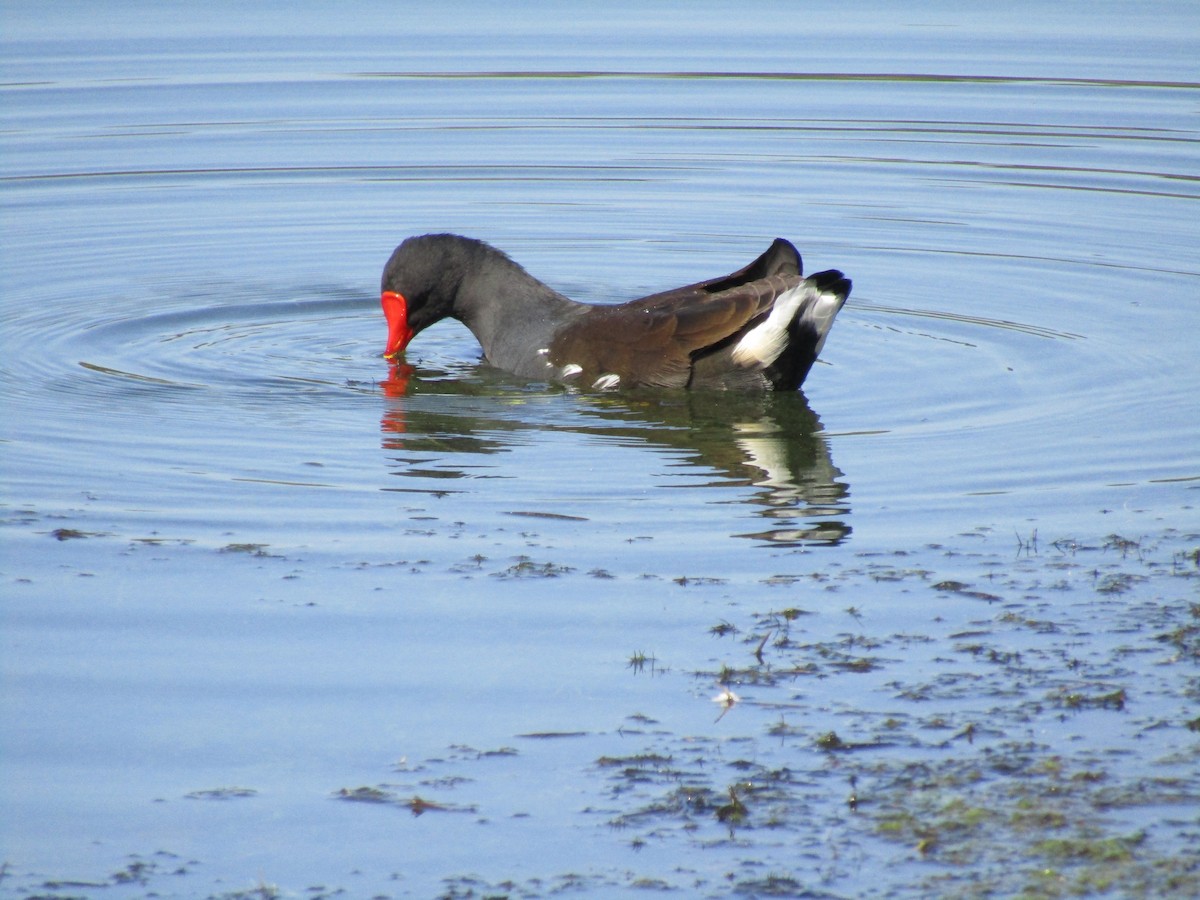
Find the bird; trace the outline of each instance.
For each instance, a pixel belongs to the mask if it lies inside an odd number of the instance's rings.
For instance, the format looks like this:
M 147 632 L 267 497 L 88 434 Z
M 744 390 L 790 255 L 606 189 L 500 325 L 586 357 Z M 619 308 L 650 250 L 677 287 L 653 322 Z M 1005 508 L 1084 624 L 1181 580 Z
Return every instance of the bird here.
M 778 237 L 754 262 L 732 273 L 615 305 L 575 302 L 532 276 L 502 251 L 482 241 L 453 234 L 428 234 L 406 238 L 393 252 L 382 272 L 381 301 L 389 329 L 384 357 L 394 362 L 418 333 L 447 317 L 463 322 L 479 342 L 487 363 L 521 378 L 598 392 L 639 388 L 795 391 L 803 384 L 851 290 L 851 281 L 835 269 L 803 277 L 801 256 L 791 242 Z

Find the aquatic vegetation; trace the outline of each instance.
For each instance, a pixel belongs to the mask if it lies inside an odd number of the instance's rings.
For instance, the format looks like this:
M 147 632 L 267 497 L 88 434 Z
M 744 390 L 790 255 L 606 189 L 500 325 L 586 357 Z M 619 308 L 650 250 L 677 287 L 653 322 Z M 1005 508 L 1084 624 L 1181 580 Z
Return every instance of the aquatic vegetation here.
M 274 555 L 267 552 L 268 545 L 263 543 L 230 543 L 221 548 L 220 552 L 225 553 L 239 553 L 262 558 Z
M 637 651 L 630 655 L 627 666 L 636 674 L 641 673 L 649 666 L 649 670 L 652 675 L 655 671 L 655 667 L 657 662 L 656 658 L 641 651 Z
M 219 788 L 200 790 L 190 792 L 184 796 L 189 799 L 216 800 L 243 799 L 257 796 L 258 791 L 250 788 L 240 787 L 223 787 Z
M 349 802 L 395 806 L 408 809 L 415 816 L 420 816 L 427 812 L 460 812 L 473 813 L 477 810 L 472 806 L 462 806 L 432 801 L 423 798 L 418 795 L 403 797 L 386 786 L 372 787 L 368 785 L 356 788 L 342 788 L 334 793 L 333 798 Z
M 517 558 L 515 563 L 504 570 L 492 573 L 493 577 L 503 579 L 540 578 L 556 578 L 574 571 L 572 567 L 559 564 L 550 561 L 539 563 L 528 557 L 522 556 Z

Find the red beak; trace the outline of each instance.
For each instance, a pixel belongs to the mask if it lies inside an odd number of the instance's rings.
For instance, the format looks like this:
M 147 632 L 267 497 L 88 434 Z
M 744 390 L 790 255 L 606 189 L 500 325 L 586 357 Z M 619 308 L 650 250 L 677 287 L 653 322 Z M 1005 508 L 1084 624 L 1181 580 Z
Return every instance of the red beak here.
M 392 360 L 407 347 L 414 334 L 408 323 L 407 302 L 401 294 L 390 291 L 383 291 L 381 297 L 382 306 L 388 325 L 388 337 L 384 357 Z

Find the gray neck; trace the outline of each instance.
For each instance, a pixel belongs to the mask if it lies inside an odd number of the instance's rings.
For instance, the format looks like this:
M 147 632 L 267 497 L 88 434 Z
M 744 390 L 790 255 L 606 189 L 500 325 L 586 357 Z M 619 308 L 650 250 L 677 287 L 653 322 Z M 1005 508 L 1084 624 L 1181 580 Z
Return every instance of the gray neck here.
M 504 258 L 495 260 L 464 277 L 454 301 L 454 316 L 469 328 L 482 346 L 486 358 L 491 364 L 522 376 L 537 379 L 550 377 L 545 355 L 537 352 L 548 347 L 553 334 L 586 310 L 586 306 L 570 300 L 531 276 L 514 263 Z

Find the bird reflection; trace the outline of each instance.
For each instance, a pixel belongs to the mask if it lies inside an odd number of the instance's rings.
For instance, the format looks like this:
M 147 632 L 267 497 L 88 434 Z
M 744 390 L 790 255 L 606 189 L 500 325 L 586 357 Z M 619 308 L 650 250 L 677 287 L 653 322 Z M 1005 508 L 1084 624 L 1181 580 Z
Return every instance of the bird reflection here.
M 379 384 L 384 396 L 394 400 L 402 399 L 408 392 L 410 380 L 415 372 L 415 367 L 405 364 L 391 364 L 389 372 L 389 377 Z M 389 442 L 387 434 L 402 435 L 407 432 L 404 403 L 391 403 L 385 410 L 381 427 L 385 437 L 384 448 L 394 449 L 404 444 L 398 439 Z
M 712 473 L 703 484 L 748 489 L 744 502 L 755 506 L 763 526 L 738 536 L 773 546 L 838 544 L 849 536 L 849 487 L 832 461 L 820 421 L 801 392 L 754 393 L 639 390 L 635 392 L 573 395 L 574 409 L 569 421 L 556 415 L 553 427 L 616 440 L 631 446 L 660 446 L 682 451 L 686 462 Z M 380 385 L 386 401 L 381 423 L 383 448 L 411 453 L 498 453 L 512 449 L 503 434 L 545 427 L 545 420 L 532 421 L 521 413 L 531 391 L 482 366 L 452 375 L 434 370 L 420 371 L 409 365 L 393 365 L 389 378 Z M 532 396 L 547 397 L 546 390 Z

